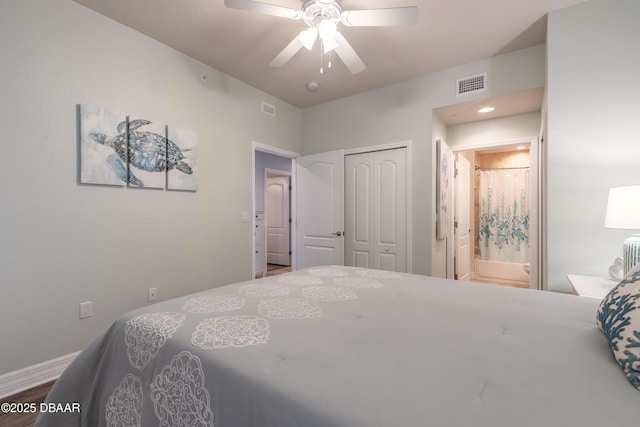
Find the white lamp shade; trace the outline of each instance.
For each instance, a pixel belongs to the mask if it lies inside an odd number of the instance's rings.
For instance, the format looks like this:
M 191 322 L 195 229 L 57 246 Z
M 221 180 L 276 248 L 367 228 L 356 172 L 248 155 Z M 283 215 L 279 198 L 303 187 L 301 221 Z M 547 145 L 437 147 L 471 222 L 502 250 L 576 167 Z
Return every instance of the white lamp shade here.
M 640 229 L 640 185 L 616 187 L 610 189 L 609 194 L 605 223 L 605 227 L 611 228 L 635 230 Z
M 324 39 L 323 40 L 323 51 L 325 54 L 335 49 L 339 46 L 335 37 L 332 38 Z
M 325 54 L 338 47 L 338 44 L 336 40 L 336 34 L 337 32 L 336 23 L 330 20 L 323 20 L 319 25 L 319 35 L 323 42 L 323 49 Z
M 302 45 L 308 50 L 312 50 L 313 46 L 314 45 L 318 35 L 318 30 L 315 28 L 310 28 L 304 31 L 299 34 L 298 38 Z

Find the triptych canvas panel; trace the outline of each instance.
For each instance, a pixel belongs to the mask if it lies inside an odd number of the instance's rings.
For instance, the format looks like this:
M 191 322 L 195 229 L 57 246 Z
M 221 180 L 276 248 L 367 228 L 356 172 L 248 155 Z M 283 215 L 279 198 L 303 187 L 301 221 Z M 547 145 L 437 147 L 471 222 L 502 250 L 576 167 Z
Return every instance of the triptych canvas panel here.
M 132 117 L 108 111 L 98 107 L 80 105 L 80 182 L 86 184 L 115 185 L 119 186 L 126 185 L 137 187 L 176 190 L 197 191 L 197 171 L 196 166 L 197 136 L 194 131 L 170 127 L 150 120 Z

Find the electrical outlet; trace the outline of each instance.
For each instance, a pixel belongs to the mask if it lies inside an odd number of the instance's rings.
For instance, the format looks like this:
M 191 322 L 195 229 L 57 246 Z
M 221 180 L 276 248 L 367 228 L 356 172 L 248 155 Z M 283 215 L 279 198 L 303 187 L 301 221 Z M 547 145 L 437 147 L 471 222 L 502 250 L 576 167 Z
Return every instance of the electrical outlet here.
M 80 303 L 79 310 L 79 318 L 82 319 L 92 317 L 92 303 L 93 302 L 90 301 L 86 302 Z
M 155 288 L 149 288 L 148 291 L 148 301 L 151 302 L 156 301 L 157 297 L 157 288 L 153 287 Z

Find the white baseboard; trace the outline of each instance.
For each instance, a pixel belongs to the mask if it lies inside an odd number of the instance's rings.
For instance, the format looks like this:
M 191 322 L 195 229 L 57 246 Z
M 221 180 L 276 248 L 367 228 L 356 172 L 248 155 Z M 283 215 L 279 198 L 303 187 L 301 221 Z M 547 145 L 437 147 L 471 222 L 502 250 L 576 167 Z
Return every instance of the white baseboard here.
M 16 371 L 0 375 L 0 400 L 37 386 L 57 379 L 64 370 L 75 358 L 80 352 L 76 352 Z

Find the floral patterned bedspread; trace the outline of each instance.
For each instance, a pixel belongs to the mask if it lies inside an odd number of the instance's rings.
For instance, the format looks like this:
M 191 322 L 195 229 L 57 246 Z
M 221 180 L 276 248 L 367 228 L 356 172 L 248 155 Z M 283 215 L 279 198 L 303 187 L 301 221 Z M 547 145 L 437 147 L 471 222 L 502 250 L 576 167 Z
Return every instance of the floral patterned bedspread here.
M 76 358 L 51 390 L 47 403 L 79 403 L 80 411 L 41 413 L 35 426 L 170 426 L 279 427 L 473 426 L 606 425 L 613 417 L 620 426 L 640 418 L 637 391 L 630 387 L 609 354 L 604 338 L 594 325 L 597 301 L 573 296 L 461 282 L 377 270 L 332 266 L 304 269 L 283 275 L 230 285 L 145 307 L 123 316 Z

